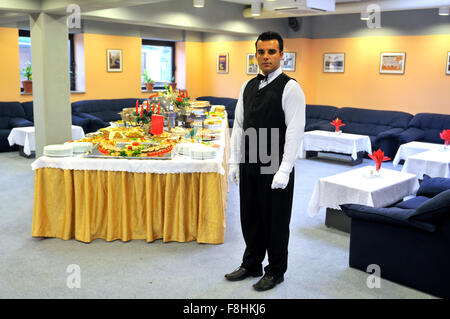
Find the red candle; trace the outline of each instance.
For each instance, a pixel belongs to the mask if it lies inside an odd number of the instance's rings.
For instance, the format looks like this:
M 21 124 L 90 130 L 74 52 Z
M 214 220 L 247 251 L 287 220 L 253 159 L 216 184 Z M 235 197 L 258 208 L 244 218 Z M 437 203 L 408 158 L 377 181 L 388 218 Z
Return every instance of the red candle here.
M 152 104 L 152 114 L 154 114 L 154 104 Z
M 149 114 L 149 99 L 147 99 L 147 114 Z
M 160 103 L 158 103 L 158 116 L 160 113 Z
M 143 114 L 144 106 L 142 105 L 140 116 L 142 118 L 143 118 Z
M 160 115 L 152 115 L 151 126 L 151 134 L 155 135 L 159 135 L 163 133 L 163 131 L 164 117 Z
M 136 114 L 138 114 L 138 102 L 140 101 L 136 100 Z

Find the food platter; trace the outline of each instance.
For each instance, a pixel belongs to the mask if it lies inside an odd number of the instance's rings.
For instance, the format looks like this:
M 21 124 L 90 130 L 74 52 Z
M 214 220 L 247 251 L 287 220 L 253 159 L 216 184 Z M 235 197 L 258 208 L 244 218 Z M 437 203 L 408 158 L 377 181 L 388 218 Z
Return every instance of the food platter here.
M 137 156 L 116 156 L 106 155 L 102 153 L 99 149 L 100 143 L 98 143 L 93 147 L 92 151 L 88 152 L 83 155 L 83 157 L 88 158 L 92 158 L 113 159 L 124 159 L 145 160 L 168 160 L 172 159 L 172 151 L 162 154 L 164 155 L 154 156 L 141 156 L 143 157 Z

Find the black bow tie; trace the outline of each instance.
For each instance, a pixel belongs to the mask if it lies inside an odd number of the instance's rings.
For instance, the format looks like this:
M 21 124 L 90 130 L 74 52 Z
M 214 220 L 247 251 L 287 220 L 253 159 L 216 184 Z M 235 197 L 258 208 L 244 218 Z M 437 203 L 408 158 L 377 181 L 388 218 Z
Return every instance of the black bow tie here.
M 264 74 L 259 74 L 258 73 L 257 78 L 260 82 L 263 81 L 268 81 L 268 75 L 266 76 L 262 75 Z

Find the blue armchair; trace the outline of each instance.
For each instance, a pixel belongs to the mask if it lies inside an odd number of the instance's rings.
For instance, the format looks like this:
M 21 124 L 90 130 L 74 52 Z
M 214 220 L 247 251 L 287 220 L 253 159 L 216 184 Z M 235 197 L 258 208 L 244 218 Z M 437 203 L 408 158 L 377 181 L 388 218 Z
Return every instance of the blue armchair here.
M 13 127 L 20 127 L 33 126 L 33 122 L 27 120 L 24 110 L 22 106 L 19 102 L 0 102 L 0 152 L 12 151 L 19 150 L 17 145 L 10 146 L 7 139 Z
M 450 178 L 431 178 L 425 175 L 422 183 L 415 197 L 399 203 L 392 207 L 376 208 L 362 205 L 350 204 L 341 205 L 343 212 L 351 218 L 349 266 L 365 271 L 370 264 L 380 265 L 381 277 L 439 297 L 450 298 L 450 255 L 449 251 L 450 243 Z
M 413 141 L 419 141 L 439 144 L 444 142 L 441 138 L 439 133 L 444 129 L 450 129 L 450 115 L 443 114 L 429 113 L 418 113 L 410 121 L 406 130 L 398 135 L 398 143 L 401 144 L 407 143 Z

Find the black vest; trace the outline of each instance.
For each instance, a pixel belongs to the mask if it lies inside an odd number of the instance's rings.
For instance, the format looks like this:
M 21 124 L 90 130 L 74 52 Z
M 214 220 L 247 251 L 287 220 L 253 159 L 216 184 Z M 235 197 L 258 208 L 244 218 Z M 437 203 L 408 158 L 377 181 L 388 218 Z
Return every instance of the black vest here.
M 244 116 L 243 126 L 245 137 L 244 139 L 245 145 L 244 149 L 245 163 L 255 163 L 254 158 L 251 154 L 257 154 L 257 165 L 269 165 L 266 158 L 260 157 L 260 149 L 261 143 L 267 145 L 266 149 L 262 149 L 263 154 L 272 155 L 271 142 L 272 137 L 271 128 L 278 128 L 278 165 L 280 165 L 284 149 L 286 128 L 284 112 L 282 108 L 282 97 L 284 89 L 287 83 L 292 78 L 282 73 L 271 82 L 259 91 L 259 81 L 256 77 L 249 81 L 246 86 L 243 94 Z M 251 136 L 250 130 L 256 132 L 257 143 Z

